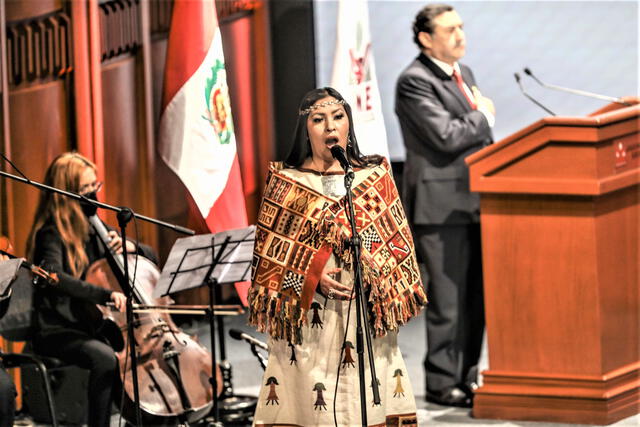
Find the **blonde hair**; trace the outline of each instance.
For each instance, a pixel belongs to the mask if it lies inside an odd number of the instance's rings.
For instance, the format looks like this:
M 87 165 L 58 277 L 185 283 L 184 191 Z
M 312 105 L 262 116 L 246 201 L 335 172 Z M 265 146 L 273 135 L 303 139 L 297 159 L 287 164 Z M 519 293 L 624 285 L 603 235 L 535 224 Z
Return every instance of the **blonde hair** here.
M 36 235 L 49 221 L 53 221 L 60 235 L 66 250 L 67 260 L 73 276 L 80 277 L 89 263 L 84 247 L 84 243 L 87 238 L 89 229 L 89 223 L 83 212 L 79 202 L 61 195 L 45 191 L 41 193 L 36 211 L 32 228 L 27 243 L 27 252 L 30 259 L 34 257 Z M 55 158 L 46 171 L 44 184 L 75 193 L 80 190 L 80 177 L 87 167 L 97 170 L 95 164 L 85 157 L 75 152 L 66 152 Z

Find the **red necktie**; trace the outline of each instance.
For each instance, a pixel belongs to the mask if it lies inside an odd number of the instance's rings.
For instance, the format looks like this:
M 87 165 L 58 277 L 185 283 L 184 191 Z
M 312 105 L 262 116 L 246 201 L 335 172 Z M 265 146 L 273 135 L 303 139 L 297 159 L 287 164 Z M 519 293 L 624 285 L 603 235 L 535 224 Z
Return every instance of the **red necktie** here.
M 467 91 L 465 90 L 463 81 L 461 75 L 454 69 L 452 76 L 452 77 L 456 82 L 458 87 L 469 103 L 472 109 L 476 109 L 478 107 L 477 106 L 474 100 L 468 96 Z

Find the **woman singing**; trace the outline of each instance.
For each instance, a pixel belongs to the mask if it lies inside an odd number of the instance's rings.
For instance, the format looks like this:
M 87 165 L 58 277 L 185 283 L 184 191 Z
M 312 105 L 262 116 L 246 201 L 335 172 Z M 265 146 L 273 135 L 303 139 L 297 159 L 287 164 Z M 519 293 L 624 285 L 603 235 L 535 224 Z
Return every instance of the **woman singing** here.
M 382 404 L 374 406 L 368 362 L 365 355 L 367 420 L 369 426 L 417 426 L 415 401 L 405 365 L 397 344 L 397 329 L 418 313 L 427 300 L 421 284 L 410 232 L 388 164 L 381 156 L 364 156 L 360 152 L 354 131 L 351 109 L 340 94 L 332 88 L 323 88 L 310 91 L 301 102 L 293 147 L 285 163 L 272 163 L 258 218 L 254 256 L 253 280 L 249 296 L 250 323 L 270 335 L 270 353 L 254 420 L 256 426 L 269 425 L 306 426 L 361 425 L 360 397 L 356 348 L 356 314 L 354 297 L 353 256 L 348 244 L 351 231 L 345 211 L 345 174 L 339 163 L 332 155 L 330 148 L 335 145 L 342 147 L 355 171 L 352 189 L 357 229 L 362 241 L 361 268 L 366 301 L 365 316 L 373 337 L 372 348 Z
M 90 284 L 83 280 L 86 269 L 93 262 L 105 256 L 104 248 L 87 220 L 87 215 L 95 214 L 95 209 L 81 205 L 78 201 L 51 192 L 42 192 L 28 241 L 27 252 L 35 264 L 44 264 L 49 271 L 60 273 L 60 283 L 56 286 L 36 288 L 34 306 L 36 310 L 36 333 L 33 342 L 35 352 L 42 355 L 51 356 L 90 370 L 88 391 L 89 413 L 89 426 L 108 426 L 110 421 L 111 395 L 117 368 L 115 353 L 98 331 L 99 325 L 95 305 L 113 302 L 117 310 L 125 310 L 125 296 L 120 292 L 113 292 Z M 97 181 L 97 168 L 91 161 L 77 153 L 65 153 L 58 156 L 47 169 L 44 183 L 70 192 L 77 193 L 94 200 L 103 183 Z M 118 253 L 122 253 L 122 238 L 114 231 L 110 231 L 110 247 Z M 148 257 L 153 255 L 149 250 L 127 241 L 127 249 L 131 254 L 140 249 Z

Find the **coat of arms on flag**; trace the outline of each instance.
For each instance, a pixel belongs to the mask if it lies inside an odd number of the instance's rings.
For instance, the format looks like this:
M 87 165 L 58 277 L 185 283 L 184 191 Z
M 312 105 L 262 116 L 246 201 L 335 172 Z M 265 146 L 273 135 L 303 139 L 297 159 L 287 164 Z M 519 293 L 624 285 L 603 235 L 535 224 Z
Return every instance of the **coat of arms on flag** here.
M 224 63 L 218 59 L 215 64 L 211 69 L 211 77 L 206 79 L 205 98 L 207 103 L 208 117 L 205 117 L 213 127 L 218 137 L 220 144 L 229 144 L 233 135 L 233 124 L 227 85 L 226 80 L 226 73 Z
M 356 112 L 363 113 L 372 111 L 373 107 L 371 101 L 371 91 L 373 84 L 371 73 L 370 59 L 371 43 L 367 42 L 363 39 L 363 29 L 361 23 L 358 23 L 356 27 L 356 43 L 353 47 L 348 49 L 351 62 L 349 81 L 349 85 L 353 87 L 353 91 L 355 98 L 355 102 L 352 106 Z

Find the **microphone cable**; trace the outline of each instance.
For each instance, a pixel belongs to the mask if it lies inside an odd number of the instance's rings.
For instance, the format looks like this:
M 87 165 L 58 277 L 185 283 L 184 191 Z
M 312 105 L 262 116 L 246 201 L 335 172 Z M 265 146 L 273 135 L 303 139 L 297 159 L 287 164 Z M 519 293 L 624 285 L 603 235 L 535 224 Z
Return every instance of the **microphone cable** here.
M 338 427 L 336 403 L 337 403 L 337 395 L 340 377 L 340 372 L 348 335 L 349 332 L 352 303 L 354 301 L 355 287 L 355 280 L 351 290 L 350 298 L 347 309 L 346 325 L 345 328 L 344 335 L 341 346 L 336 375 L 336 379 L 334 391 L 333 402 L 333 408 L 334 426 Z M 340 307 L 342 310 L 342 303 Z M 357 309 L 356 311 L 356 317 L 357 315 Z M 366 310 L 365 313 L 366 316 Z

